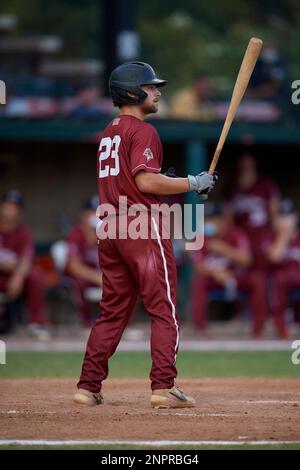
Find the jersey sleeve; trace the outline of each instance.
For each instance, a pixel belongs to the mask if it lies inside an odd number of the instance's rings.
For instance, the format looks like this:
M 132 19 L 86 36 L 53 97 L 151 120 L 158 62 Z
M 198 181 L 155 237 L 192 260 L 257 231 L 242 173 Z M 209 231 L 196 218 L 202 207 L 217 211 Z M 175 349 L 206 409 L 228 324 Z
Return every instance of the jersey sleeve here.
M 148 125 L 137 130 L 133 135 L 131 140 L 130 157 L 130 170 L 133 177 L 138 171 L 143 170 L 147 172 L 158 173 L 161 171 L 162 155 L 162 149 L 160 140 L 155 130 L 153 127 Z

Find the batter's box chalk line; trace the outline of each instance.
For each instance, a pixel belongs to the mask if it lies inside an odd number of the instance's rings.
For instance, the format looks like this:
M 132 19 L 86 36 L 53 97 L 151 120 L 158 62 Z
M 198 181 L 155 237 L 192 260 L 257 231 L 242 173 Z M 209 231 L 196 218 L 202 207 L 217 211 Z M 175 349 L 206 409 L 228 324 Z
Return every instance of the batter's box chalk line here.
M 27 446 L 72 446 L 93 445 L 97 445 L 101 446 L 106 445 L 123 445 L 146 446 L 156 447 L 185 445 L 183 446 L 214 446 L 218 445 L 225 446 L 230 446 L 234 445 L 238 446 L 247 445 L 255 446 L 272 445 L 287 445 L 291 444 L 295 445 L 300 444 L 300 441 L 259 440 L 257 441 L 238 440 L 226 441 L 217 440 L 217 441 L 212 440 L 206 441 L 188 441 L 154 440 L 141 441 L 127 440 L 18 440 L 0 440 L 0 446 L 14 445 Z

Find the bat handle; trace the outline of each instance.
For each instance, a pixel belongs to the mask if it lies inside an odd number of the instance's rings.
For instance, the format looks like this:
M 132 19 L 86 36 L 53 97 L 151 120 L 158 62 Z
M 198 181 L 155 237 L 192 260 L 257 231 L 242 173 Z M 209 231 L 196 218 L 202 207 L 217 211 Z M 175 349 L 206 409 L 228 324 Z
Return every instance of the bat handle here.
M 215 152 L 209 168 L 208 173 L 211 174 L 215 171 L 216 166 L 220 155 L 222 150 L 217 148 Z

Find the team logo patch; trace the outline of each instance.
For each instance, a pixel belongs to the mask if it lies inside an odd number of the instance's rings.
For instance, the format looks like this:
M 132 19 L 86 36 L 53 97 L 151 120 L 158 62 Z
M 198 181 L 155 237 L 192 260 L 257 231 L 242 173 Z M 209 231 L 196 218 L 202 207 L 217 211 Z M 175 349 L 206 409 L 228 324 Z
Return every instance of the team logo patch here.
M 115 126 L 119 124 L 120 120 L 120 118 L 115 118 L 113 121 L 112 125 Z
M 146 148 L 143 154 L 146 157 L 147 161 L 147 162 L 153 159 L 153 157 L 154 159 L 153 154 L 150 148 Z

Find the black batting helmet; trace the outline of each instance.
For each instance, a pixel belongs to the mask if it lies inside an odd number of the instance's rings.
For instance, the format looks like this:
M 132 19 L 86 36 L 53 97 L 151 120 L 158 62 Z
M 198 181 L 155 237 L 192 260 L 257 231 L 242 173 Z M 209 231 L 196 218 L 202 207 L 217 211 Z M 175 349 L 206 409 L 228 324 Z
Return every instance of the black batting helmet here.
M 155 85 L 159 87 L 166 85 L 167 81 L 159 79 L 151 66 L 143 62 L 127 62 L 115 68 L 110 75 L 109 84 L 110 92 L 114 105 L 117 106 L 127 104 L 137 105 L 142 103 L 146 99 L 147 95 L 141 88 L 142 85 Z M 129 96 L 128 92 L 135 94 L 137 98 Z

